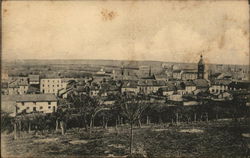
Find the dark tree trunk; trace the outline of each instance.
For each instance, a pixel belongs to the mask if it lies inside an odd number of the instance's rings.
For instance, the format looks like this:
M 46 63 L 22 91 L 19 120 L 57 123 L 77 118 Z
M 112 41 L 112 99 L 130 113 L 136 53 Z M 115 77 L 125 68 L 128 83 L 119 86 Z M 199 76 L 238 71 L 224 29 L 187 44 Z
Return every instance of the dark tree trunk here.
M 31 122 L 29 120 L 28 125 L 28 133 L 31 133 Z
M 17 137 L 17 123 L 15 121 L 14 126 L 14 138 L 16 141 Z
M 102 120 L 102 127 L 105 128 L 105 119 L 103 115 Z
M 141 127 L 141 122 L 140 118 L 138 118 L 138 123 L 140 129 Z
M 86 133 L 88 130 L 88 126 L 86 118 L 86 116 L 83 116 L 85 129 Z
M 57 118 L 56 121 L 56 126 L 55 130 L 58 131 L 59 127 L 59 122 Z
M 65 133 L 65 122 L 64 121 L 60 121 L 61 132 L 63 136 Z
M 194 122 L 198 121 L 196 119 L 196 116 L 197 118 L 196 113 L 194 113 Z
M 108 118 L 106 118 L 105 123 L 105 129 L 109 128 L 108 127 Z
M 133 141 L 133 122 L 130 122 L 130 155 L 132 155 Z
M 176 123 L 178 126 L 179 122 L 179 115 L 180 114 L 176 113 Z

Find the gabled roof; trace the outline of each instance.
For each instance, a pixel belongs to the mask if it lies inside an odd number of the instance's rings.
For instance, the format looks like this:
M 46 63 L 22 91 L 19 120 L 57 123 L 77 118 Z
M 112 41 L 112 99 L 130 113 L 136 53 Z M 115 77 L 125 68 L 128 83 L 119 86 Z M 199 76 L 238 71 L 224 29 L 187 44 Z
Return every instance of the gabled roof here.
M 181 73 L 182 70 L 178 69 L 179 70 L 173 70 L 173 73 Z
M 39 85 L 37 86 L 30 85 L 28 88 L 27 93 L 37 93 L 41 90 L 39 90 Z
M 208 88 L 209 86 L 208 81 L 204 79 L 195 79 L 197 80 L 193 80 L 193 81 L 197 88 Z
M 227 86 L 233 81 L 229 80 L 225 80 L 221 79 L 222 80 L 214 80 L 212 83 L 212 85 L 223 85 Z
M 39 82 L 39 75 L 29 75 L 28 77 L 30 82 Z
M 136 81 L 124 81 L 122 87 L 123 88 L 137 88 L 137 84 L 138 85 Z
M 155 74 L 154 77 L 156 80 L 167 80 L 168 78 L 169 77 L 165 74 Z
M 176 90 L 176 86 L 174 84 L 167 82 L 166 85 L 166 87 L 160 88 L 161 90 L 166 91 L 175 91 Z
M 183 82 L 185 86 L 195 86 L 195 83 L 192 81 L 185 81 Z
M 42 101 L 40 102 L 45 101 L 57 101 L 57 99 L 55 95 L 51 94 L 28 94 L 24 95 L 20 95 L 16 101 L 19 102 L 32 102 L 37 101 L 35 102 Z

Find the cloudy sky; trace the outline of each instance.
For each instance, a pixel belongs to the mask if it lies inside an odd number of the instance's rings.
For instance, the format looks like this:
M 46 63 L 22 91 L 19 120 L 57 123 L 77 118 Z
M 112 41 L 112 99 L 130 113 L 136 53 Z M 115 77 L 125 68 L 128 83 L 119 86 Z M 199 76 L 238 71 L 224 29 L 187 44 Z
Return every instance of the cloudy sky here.
M 202 53 L 207 63 L 238 64 L 249 64 L 249 13 L 247 1 L 200 1 L 196 0 L 194 1 L 125 1 L 40 1 L 19 1 L 3 2 L 3 53 L 2 55 L 4 60 L 20 59 L 109 59 L 142 60 L 153 60 L 183 62 L 197 62 L 200 54 Z

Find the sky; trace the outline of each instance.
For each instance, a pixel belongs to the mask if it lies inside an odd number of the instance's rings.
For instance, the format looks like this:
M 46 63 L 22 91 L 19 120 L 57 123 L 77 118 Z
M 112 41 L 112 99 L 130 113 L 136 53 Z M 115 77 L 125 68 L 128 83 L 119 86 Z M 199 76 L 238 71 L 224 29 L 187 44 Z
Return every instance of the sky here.
M 178 62 L 197 62 L 201 53 L 207 63 L 228 64 L 249 64 L 249 9 L 247 1 L 201 1 L 197 0 L 193 1 L 106 1 L 4 1 L 2 8 L 2 32 L 3 30 L 2 56 L 3 60 L 28 59 L 96 59 L 129 60 L 148 60 Z

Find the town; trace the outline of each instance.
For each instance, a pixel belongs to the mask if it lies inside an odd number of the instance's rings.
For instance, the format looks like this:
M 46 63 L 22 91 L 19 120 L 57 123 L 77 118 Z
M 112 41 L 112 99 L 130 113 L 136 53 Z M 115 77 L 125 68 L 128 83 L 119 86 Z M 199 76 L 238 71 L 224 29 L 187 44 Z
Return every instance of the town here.
M 82 63 L 77 60 L 69 63 L 60 61 L 17 61 L 6 64 L 2 72 L 1 99 L 1 104 L 2 120 L 8 118 L 9 122 L 2 122 L 1 130 L 4 131 L 14 132 L 14 139 L 20 139 L 22 131 L 34 132 L 36 133 L 53 130 L 57 131 L 61 129 L 61 135 L 68 135 L 68 131 L 78 128 L 84 128 L 87 133 L 91 136 L 101 128 L 105 129 L 114 128 L 117 133 L 119 133 L 119 127 L 123 128 L 127 124 L 131 125 L 131 136 L 129 151 L 122 151 L 131 154 L 136 146 L 133 142 L 133 129 L 138 127 L 149 126 L 171 127 L 186 126 L 202 123 L 206 123 L 217 120 L 229 119 L 240 120 L 244 118 L 249 118 L 250 106 L 250 84 L 249 77 L 250 71 L 248 66 L 244 65 L 233 65 L 209 64 L 205 62 L 205 56 L 200 55 L 200 59 L 195 63 L 176 63 L 145 61 L 86 61 Z

